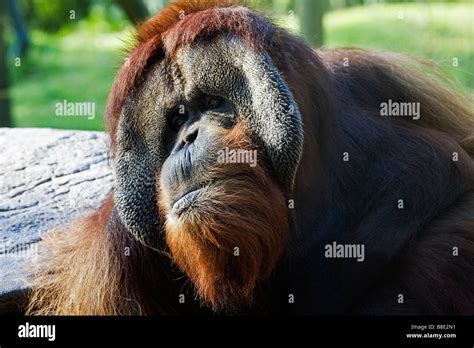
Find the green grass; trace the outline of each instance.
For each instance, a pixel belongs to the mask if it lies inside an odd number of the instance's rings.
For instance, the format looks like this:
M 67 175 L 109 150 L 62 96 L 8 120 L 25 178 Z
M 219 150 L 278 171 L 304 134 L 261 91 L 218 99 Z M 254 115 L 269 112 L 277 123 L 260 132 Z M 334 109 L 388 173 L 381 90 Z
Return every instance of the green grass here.
M 18 127 L 45 127 L 94 130 L 103 128 L 103 114 L 105 109 L 106 99 L 122 57 L 121 48 L 126 45 L 119 39 L 126 40 L 130 32 L 110 33 L 104 34 L 85 25 L 79 25 L 72 33 L 49 35 L 38 32 L 32 32 L 33 46 L 27 59 L 23 61 L 21 67 L 12 67 L 11 71 L 13 83 L 12 92 L 14 125 Z M 359 47 L 380 50 L 389 50 L 406 53 L 435 61 L 466 91 L 474 91 L 474 9 L 472 4 L 404 4 L 378 5 L 340 10 L 328 13 L 325 18 L 325 38 L 327 47 Z M 96 102 L 96 118 L 90 121 L 85 117 L 59 117 L 54 114 L 54 104 L 64 99 L 74 102 Z M 452 67 L 453 58 L 457 58 L 459 67 Z M 403 19 L 399 19 L 400 11 L 403 11 Z M 295 26 L 294 22 L 286 24 L 290 27 Z
M 400 3 L 402 4 L 376 5 L 331 12 L 325 17 L 326 39 L 326 47 L 358 47 L 379 50 L 388 50 L 404 53 L 434 61 L 448 74 L 452 76 L 462 90 L 474 90 L 474 3 L 440 4 L 426 4 Z M 453 62 L 456 57 L 458 67 L 453 66 Z
M 125 45 L 118 38 L 128 36 L 124 33 L 114 33 L 91 36 L 87 31 L 82 30 L 63 37 L 56 35 L 49 35 L 39 32 L 33 32 L 33 38 L 34 45 L 27 58 L 21 62 L 21 66 L 12 68 L 13 87 L 12 91 L 14 126 L 21 127 L 46 127 L 89 130 L 103 129 L 103 117 L 107 96 L 123 55 L 120 49 Z M 55 104 L 64 100 L 71 102 L 96 102 L 96 115 L 94 119 L 90 120 L 85 117 L 74 116 L 60 117 L 55 115 Z

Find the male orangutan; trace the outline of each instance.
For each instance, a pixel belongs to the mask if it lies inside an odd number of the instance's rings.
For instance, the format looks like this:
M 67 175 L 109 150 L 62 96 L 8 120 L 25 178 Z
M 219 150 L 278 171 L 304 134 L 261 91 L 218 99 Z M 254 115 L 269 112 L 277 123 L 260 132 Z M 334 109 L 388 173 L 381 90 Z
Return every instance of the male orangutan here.
M 176 1 L 138 28 L 135 45 L 117 76 L 108 100 L 107 123 L 116 178 L 116 190 L 94 214 L 76 223 L 68 231 L 47 234 L 42 245 L 47 251 L 33 279 L 28 314 L 77 314 L 109 315 L 209 313 L 230 314 L 474 314 L 474 120 L 472 103 L 427 74 L 435 68 L 398 54 L 369 52 L 361 50 L 313 50 L 301 40 L 278 27 L 262 15 L 233 1 Z M 255 165 L 246 162 L 252 152 L 257 154 Z

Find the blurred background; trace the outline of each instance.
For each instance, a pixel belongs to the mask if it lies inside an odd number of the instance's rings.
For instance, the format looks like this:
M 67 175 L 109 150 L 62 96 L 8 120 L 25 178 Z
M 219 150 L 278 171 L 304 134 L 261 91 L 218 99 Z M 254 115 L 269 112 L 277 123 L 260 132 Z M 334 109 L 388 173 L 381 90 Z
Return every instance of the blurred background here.
M 106 100 L 117 70 L 124 58 L 124 50 L 133 32 L 134 23 L 141 21 L 154 14 L 167 4 L 168 0 L 0 0 L 0 127 L 46 127 L 72 129 L 102 130 Z M 453 80 L 459 90 L 474 96 L 474 4 L 473 0 L 453 1 L 325 0 L 249 0 L 249 4 L 267 14 L 278 24 L 297 34 L 302 34 L 310 44 L 316 47 L 354 47 L 401 52 L 436 62 Z M 58 103 L 86 103 L 95 105 L 94 117 L 82 117 L 78 115 L 58 116 L 57 109 Z

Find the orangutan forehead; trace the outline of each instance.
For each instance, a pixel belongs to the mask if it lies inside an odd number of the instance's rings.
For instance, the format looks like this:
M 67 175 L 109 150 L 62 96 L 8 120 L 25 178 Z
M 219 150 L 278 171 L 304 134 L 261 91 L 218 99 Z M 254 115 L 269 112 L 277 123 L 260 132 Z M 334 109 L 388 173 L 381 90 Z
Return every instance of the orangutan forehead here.
M 228 33 L 232 33 L 240 38 L 250 46 L 255 47 L 260 47 L 269 41 L 274 28 L 273 24 L 265 18 L 254 13 L 245 7 L 239 6 L 230 6 L 232 7 L 212 8 L 188 14 L 183 10 L 181 19 L 167 30 L 163 35 L 163 46 L 167 55 L 172 55 L 179 49 L 203 38 L 208 38 L 217 34 Z
M 231 34 L 225 34 L 211 39 L 199 40 L 179 48 L 173 58 L 165 63 L 168 76 L 173 85 L 173 89 L 177 92 L 183 93 L 184 98 L 191 98 L 197 88 L 204 93 L 221 95 L 231 93 L 230 87 L 236 88 L 236 85 L 242 77 L 241 67 L 246 58 L 245 57 L 248 47 L 244 41 L 237 37 Z

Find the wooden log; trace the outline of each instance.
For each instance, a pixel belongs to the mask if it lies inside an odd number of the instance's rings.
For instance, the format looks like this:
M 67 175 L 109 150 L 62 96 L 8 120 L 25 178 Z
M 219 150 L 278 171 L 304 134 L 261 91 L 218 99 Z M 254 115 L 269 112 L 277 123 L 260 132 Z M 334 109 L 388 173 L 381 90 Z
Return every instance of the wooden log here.
M 27 272 L 25 265 L 37 256 L 39 251 L 37 244 L 43 234 L 66 225 L 76 218 L 83 216 L 95 209 L 113 188 L 114 178 L 111 168 L 111 162 L 108 154 L 105 134 L 101 132 L 69 131 L 45 129 L 20 129 L 0 128 L 0 313 L 15 312 L 23 305 L 28 288 L 26 280 Z

